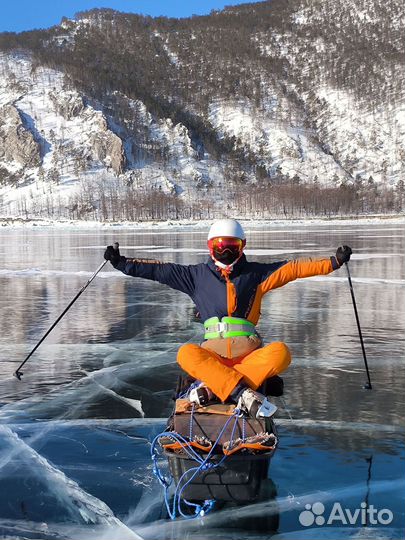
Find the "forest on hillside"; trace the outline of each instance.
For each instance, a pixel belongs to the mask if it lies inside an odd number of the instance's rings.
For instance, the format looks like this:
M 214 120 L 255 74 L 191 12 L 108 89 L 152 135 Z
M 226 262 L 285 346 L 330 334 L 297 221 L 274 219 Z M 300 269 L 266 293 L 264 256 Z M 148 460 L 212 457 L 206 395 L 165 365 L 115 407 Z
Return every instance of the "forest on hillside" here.
M 325 188 L 316 183 L 311 185 L 292 182 L 288 184 L 269 185 L 265 183 L 247 186 L 244 183 L 207 188 L 216 192 L 207 197 L 207 189 L 201 191 L 198 200 L 187 196 L 183 198 L 154 189 L 141 190 L 134 184 L 129 184 L 119 179 L 100 178 L 92 181 L 82 181 L 79 190 L 69 198 L 68 202 L 62 200 L 52 184 L 33 208 L 25 196 L 19 199 L 19 214 L 27 219 L 35 217 L 55 219 L 66 219 L 108 221 L 134 221 L 190 219 L 194 220 L 211 219 L 236 215 L 260 219 L 279 218 L 293 218 L 357 216 L 400 213 L 405 205 L 405 186 L 402 181 L 394 188 L 377 186 L 374 182 L 359 182 L 355 185 L 347 184 L 336 187 Z
M 77 14 L 76 18 L 90 23 L 79 25 L 65 18 L 60 26 L 18 34 L 0 33 L 0 50 L 28 49 L 35 55 L 38 64 L 64 71 L 72 85 L 109 106 L 118 120 L 130 123 L 127 127 L 136 131 L 137 121 L 126 108 L 126 100 L 114 99 L 113 92 L 119 92 L 132 99 L 142 101 L 153 114 L 185 124 L 197 140 L 202 139 L 209 152 L 218 157 L 234 151 L 235 157 L 242 157 L 233 140 L 220 140 L 206 119 L 207 108 L 212 98 L 252 98 L 258 107 L 263 106 L 268 95 L 266 85 L 276 85 L 298 102 L 303 92 L 310 92 L 325 81 L 352 94 L 360 102 L 366 101 L 370 109 L 404 99 L 404 77 L 398 77 L 398 69 L 405 64 L 402 26 L 392 24 L 403 16 L 403 4 L 398 0 L 359 0 L 355 2 L 343 0 L 272 0 L 228 8 L 208 15 L 183 19 L 155 18 L 117 12 L 109 9 L 95 9 Z M 288 39 L 295 62 L 291 63 L 276 51 L 282 46 L 282 37 Z M 272 54 L 263 55 L 263 45 L 272 46 Z M 299 24 L 299 17 L 305 17 L 306 24 Z M 361 11 L 365 14 L 364 19 L 358 18 Z M 72 41 L 69 31 L 75 32 Z
M 299 177 L 286 176 L 280 168 L 270 171 L 262 156 L 233 136 L 218 132 L 209 120 L 209 107 L 214 99 L 250 100 L 258 115 L 269 108 L 270 95 L 284 96 L 290 105 L 279 122 L 291 125 L 300 117 L 315 143 L 327 154 L 334 153 L 322 139 L 322 126 L 314 129 L 315 118 L 321 115 L 325 105 L 314 91 L 323 86 L 339 89 L 372 114 L 383 108 L 388 111 L 404 101 L 404 77 L 403 4 L 398 0 L 274 0 L 231 7 L 207 15 L 183 19 L 155 18 L 117 12 L 109 9 L 95 9 L 77 14 L 75 21 L 64 19 L 59 25 L 46 30 L 0 34 L 0 51 L 29 50 L 36 64 L 64 72 L 65 86 L 81 90 L 87 98 L 102 104 L 103 112 L 136 140 L 139 156 L 166 165 L 171 151 L 153 144 L 133 103 L 139 100 L 155 118 L 170 119 L 185 126 L 197 155 L 207 153 L 222 164 L 227 191 L 226 204 L 236 209 L 263 215 L 271 211 L 278 215 L 301 215 L 400 211 L 404 205 L 403 182 L 377 184 L 372 175 L 365 179 L 356 176 L 356 157 L 339 163 L 352 181 L 325 186 L 314 177 L 305 182 Z M 84 183 L 67 207 L 58 206 L 56 193 L 47 193 L 42 212 L 84 215 L 96 212 L 105 219 L 127 218 L 131 219 L 180 217 L 210 212 L 213 200 L 220 200 L 224 187 L 209 182 L 201 187 L 201 204 L 173 194 L 161 193 L 153 188 L 141 191 L 133 183 L 118 179 L 114 181 L 100 178 L 96 187 Z M 398 160 L 405 163 L 405 150 L 399 150 Z M 99 193 L 99 205 L 94 200 L 94 193 Z M 21 199 L 21 212 L 28 202 Z

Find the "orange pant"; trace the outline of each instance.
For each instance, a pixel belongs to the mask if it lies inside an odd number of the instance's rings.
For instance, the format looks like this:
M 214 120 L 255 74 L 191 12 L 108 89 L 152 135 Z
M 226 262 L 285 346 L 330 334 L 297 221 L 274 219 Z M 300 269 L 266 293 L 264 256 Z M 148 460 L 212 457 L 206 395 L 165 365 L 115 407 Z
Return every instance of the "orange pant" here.
M 266 346 L 255 350 L 246 356 L 233 359 L 226 359 L 209 350 L 203 348 L 196 344 L 186 344 L 180 347 L 177 357 L 178 364 L 191 376 L 205 383 L 221 400 L 225 401 L 242 378 L 251 388 L 256 389 L 268 378 L 276 375 L 286 370 L 291 362 L 291 355 L 287 346 L 281 342 L 274 342 Z

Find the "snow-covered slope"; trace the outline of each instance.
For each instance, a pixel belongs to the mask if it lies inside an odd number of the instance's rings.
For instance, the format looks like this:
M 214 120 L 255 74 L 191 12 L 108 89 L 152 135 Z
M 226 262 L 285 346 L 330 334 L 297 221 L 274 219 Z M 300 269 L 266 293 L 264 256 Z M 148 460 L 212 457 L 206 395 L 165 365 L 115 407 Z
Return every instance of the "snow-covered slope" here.
M 206 156 L 197 156 L 197 152 L 193 149 L 187 129 L 181 124 L 174 125 L 170 119 L 156 121 L 142 103 L 121 96 L 135 113 L 138 122 L 147 134 L 144 141 L 137 141 L 128 134 L 124 126 L 117 125 L 114 120 L 101 112 L 102 104 L 93 103 L 83 94 L 66 86 L 65 76 L 60 72 L 42 67 L 34 68 L 31 57 L 25 53 L 0 54 L 0 206 L 2 215 L 10 216 L 31 213 L 41 214 L 50 204 L 59 207 L 77 204 L 75 196 L 84 184 L 94 185 L 91 180 L 107 181 L 119 179 L 126 183 L 135 183 L 138 189 L 152 189 L 185 197 L 194 201 L 197 194 L 211 178 L 221 177 L 220 167 Z M 151 149 L 166 155 L 161 160 L 145 157 Z M 138 151 L 135 156 L 134 146 Z
M 293 212 L 297 205 L 301 213 L 349 211 L 359 201 L 356 211 L 399 210 L 404 206 L 405 150 L 404 18 L 401 0 L 273 0 L 227 8 L 205 17 L 180 21 L 147 18 L 100 9 L 80 14 L 75 20 L 64 19 L 60 26 L 23 36 L 0 35 L 0 124 L 0 214 L 5 215 L 41 215 L 116 219 L 124 215 L 131 219 L 163 216 L 161 209 L 171 205 L 170 216 L 188 217 L 231 211 L 266 215 L 269 207 L 277 213 Z M 331 191 L 323 201 L 317 191 L 321 187 Z M 291 191 L 277 192 L 277 186 L 285 186 Z
M 363 104 L 356 102 L 353 96 L 344 91 L 340 91 L 330 87 L 323 87 L 317 91 L 317 100 L 321 103 L 314 108 L 314 120 L 319 137 L 343 169 L 349 173 L 350 177 L 366 178 L 371 176 L 377 182 L 394 185 L 405 178 L 405 101 L 394 106 L 381 107 L 375 110 L 371 110 Z
M 210 120 L 219 132 L 229 136 L 235 137 L 247 148 L 259 157 L 273 176 L 279 171 L 286 177 L 292 178 L 297 177 L 304 181 L 312 181 L 316 178 L 325 185 L 336 183 L 336 178 L 343 182 L 347 177 L 347 173 L 331 155 L 324 152 L 314 135 L 314 131 L 305 126 L 304 118 L 300 118 L 299 114 L 285 98 L 275 95 L 272 104 L 268 109 L 256 110 L 249 101 L 236 101 L 230 102 L 218 101 L 211 104 L 209 116 Z M 291 112 L 295 113 L 296 117 L 291 122 Z M 290 121 L 286 118 L 290 114 Z
M 76 91 L 69 90 L 64 87 L 64 76 L 57 71 L 40 67 L 33 69 L 31 59 L 25 54 L 0 55 L 0 108 L 1 112 L 0 139 L 1 147 L 0 164 L 3 174 L 7 171 L 13 174 L 14 181 L 12 186 L 6 185 L 1 188 L 3 212 L 20 213 L 23 209 L 54 190 L 61 196 L 68 195 L 75 186 L 81 173 L 112 169 L 117 174 L 122 173 L 124 166 L 124 154 L 121 140 L 107 127 L 107 123 L 101 112 L 84 103 L 83 97 Z M 22 153 L 19 148 L 23 146 L 30 148 L 29 152 Z

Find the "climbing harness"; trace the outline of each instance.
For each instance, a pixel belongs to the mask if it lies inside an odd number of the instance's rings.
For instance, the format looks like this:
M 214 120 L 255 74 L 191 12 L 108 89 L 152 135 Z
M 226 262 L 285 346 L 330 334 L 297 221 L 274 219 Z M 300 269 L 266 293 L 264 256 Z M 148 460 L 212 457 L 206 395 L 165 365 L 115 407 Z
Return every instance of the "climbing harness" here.
M 204 326 L 205 330 L 204 339 L 208 340 L 210 339 L 225 338 L 243 336 L 249 336 L 257 334 L 254 324 L 246 319 L 227 316 L 221 318 L 221 320 L 217 317 L 211 317 L 204 322 Z

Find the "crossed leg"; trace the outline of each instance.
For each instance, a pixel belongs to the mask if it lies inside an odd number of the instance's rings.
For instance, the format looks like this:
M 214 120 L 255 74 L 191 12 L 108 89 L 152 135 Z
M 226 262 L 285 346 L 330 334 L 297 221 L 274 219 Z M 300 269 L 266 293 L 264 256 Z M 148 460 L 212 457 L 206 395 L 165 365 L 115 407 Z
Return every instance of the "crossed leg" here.
M 243 358 L 229 360 L 223 358 L 214 352 L 203 348 L 196 344 L 187 344 L 180 347 L 177 357 L 178 364 L 191 376 L 205 383 L 222 401 L 226 400 L 233 390 L 242 379 L 253 389 L 257 389 L 264 380 L 285 371 L 291 362 L 291 355 L 287 346 L 281 342 L 275 342 L 255 350 Z

